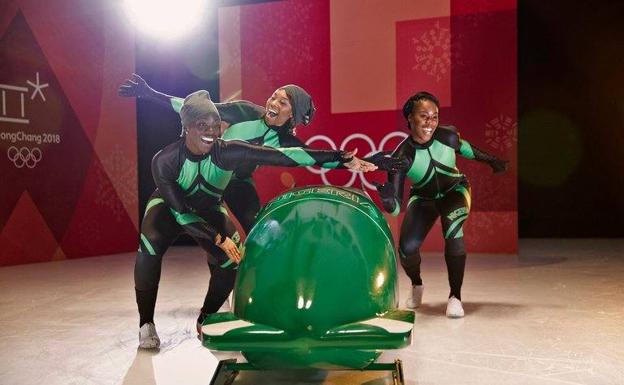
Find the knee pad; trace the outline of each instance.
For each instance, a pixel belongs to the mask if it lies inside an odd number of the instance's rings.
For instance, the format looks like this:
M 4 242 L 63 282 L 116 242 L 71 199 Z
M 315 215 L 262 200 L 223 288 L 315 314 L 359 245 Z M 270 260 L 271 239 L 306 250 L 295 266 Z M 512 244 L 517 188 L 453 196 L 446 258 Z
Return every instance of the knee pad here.
M 399 250 L 401 254 L 401 260 L 407 259 L 411 259 L 412 256 L 420 257 L 420 247 L 422 244 L 422 240 L 410 239 L 404 240 L 406 239 L 400 239 L 399 244 Z
M 408 255 L 404 254 L 402 250 L 399 250 L 400 256 L 400 262 L 404 269 L 409 270 L 415 269 L 419 269 L 421 261 L 421 257 L 420 253 L 419 248 L 411 249 L 412 253 Z

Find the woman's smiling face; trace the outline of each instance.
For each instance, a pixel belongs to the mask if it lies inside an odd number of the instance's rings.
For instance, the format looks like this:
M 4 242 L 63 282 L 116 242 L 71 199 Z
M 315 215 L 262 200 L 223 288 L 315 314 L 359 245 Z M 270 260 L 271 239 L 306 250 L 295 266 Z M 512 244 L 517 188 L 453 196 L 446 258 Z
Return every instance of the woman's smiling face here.
M 282 126 L 293 116 L 292 105 L 285 90 L 281 89 L 277 89 L 267 101 L 266 106 L 265 122 L 270 126 Z

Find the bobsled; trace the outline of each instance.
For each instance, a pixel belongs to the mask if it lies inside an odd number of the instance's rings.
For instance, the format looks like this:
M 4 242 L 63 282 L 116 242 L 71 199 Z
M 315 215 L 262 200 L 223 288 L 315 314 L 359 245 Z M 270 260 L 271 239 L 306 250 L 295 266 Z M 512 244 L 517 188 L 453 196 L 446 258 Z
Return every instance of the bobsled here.
M 414 317 L 413 311 L 398 309 L 396 257 L 392 235 L 381 212 L 363 191 L 329 186 L 312 186 L 288 191 L 269 202 L 258 214 L 256 223 L 243 245 L 243 260 L 240 266 L 234 290 L 232 312 L 212 314 L 204 320 L 201 330 L 202 344 L 209 349 L 221 351 L 240 351 L 247 361 L 244 365 L 230 361 L 221 363 L 220 368 L 232 373 L 238 370 L 303 369 L 324 369 L 395 370 L 395 383 L 402 382 L 400 362 L 379 365 L 375 361 L 384 349 L 399 349 L 410 343 Z

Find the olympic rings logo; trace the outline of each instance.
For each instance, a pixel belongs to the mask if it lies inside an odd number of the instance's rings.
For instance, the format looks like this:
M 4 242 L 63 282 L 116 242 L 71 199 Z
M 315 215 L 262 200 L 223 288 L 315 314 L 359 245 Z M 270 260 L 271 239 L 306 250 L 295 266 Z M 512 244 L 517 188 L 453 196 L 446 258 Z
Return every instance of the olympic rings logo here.
M 13 162 L 16 168 L 21 168 L 25 166 L 31 169 L 35 167 L 42 158 L 42 153 L 40 149 L 36 147 L 31 149 L 27 147 L 21 147 L 19 150 L 16 146 L 12 146 L 8 148 L 7 153 L 8 159 Z
M 384 148 L 388 141 L 397 137 L 402 140 L 409 136 L 407 133 L 399 131 L 395 131 L 385 135 L 377 147 L 369 136 L 359 133 L 355 133 L 350 135 L 345 138 L 340 146 L 340 150 L 344 150 L 351 141 L 357 139 L 361 139 L 365 141 L 371 149 L 366 155 L 358 154 L 358 157 L 363 158 L 367 157 L 379 151 L 384 151 Z M 344 187 L 351 187 L 359 175 L 362 185 L 369 189 L 374 190 L 375 186 L 369 182 L 361 171 L 358 172 L 351 170 L 351 176 L 348 182 L 342 185 Z M 309 146 L 316 141 L 321 141 L 327 143 L 333 150 L 337 150 L 336 145 L 332 139 L 324 135 L 316 135 L 309 138 L 305 143 L 305 144 Z M 319 169 L 308 166 L 307 170 L 320 176 L 325 185 L 333 185 L 327 178 L 326 174 L 330 169 L 321 168 Z

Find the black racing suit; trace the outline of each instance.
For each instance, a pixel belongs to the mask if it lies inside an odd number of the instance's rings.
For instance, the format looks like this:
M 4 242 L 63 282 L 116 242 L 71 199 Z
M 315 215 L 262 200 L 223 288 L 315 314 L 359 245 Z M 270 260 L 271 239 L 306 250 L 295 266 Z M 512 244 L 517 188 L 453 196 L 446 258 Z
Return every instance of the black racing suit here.
M 252 144 L 277 148 L 294 147 L 307 147 L 301 140 L 294 135 L 294 130 L 286 125 L 278 127 L 266 125 L 263 118 L 266 109 L 248 101 L 241 100 L 224 103 L 215 103 L 222 120 L 230 125 L 223 134 L 223 140 L 244 140 Z M 256 168 L 255 165 L 246 164 L 237 166 L 230 181 L 223 194 L 224 201 L 237 219 L 246 233 L 250 231 L 255 222 L 255 218 L 261 207 L 260 200 L 252 175 Z M 179 113 L 185 99 L 156 92 L 150 99 L 161 105 L 167 106 Z M 340 165 L 325 165 L 326 168 L 342 167 Z
M 223 138 L 229 140 L 244 140 L 253 144 L 274 147 L 307 147 L 302 141 L 295 137 L 292 130 L 284 127 L 267 126 L 262 119 L 265 109 L 249 101 L 241 100 L 224 103 L 215 103 L 223 122 L 227 122 L 230 126 L 224 133 Z M 235 171 L 223 194 L 224 200 L 246 233 L 249 233 L 255 222 L 255 218 L 261 207 L 260 200 L 252 175 L 257 167 L 253 165 L 240 165 Z M 176 97 L 169 97 L 169 104 L 175 112 L 180 112 L 184 99 Z M 161 105 L 164 99 L 161 95 L 160 101 Z
M 420 273 L 420 246 L 437 218 L 440 217 L 445 244 L 445 257 L 451 291 L 449 295 L 461 300 L 461 289 L 465 266 L 466 255 L 463 238 L 463 224 L 468 218 L 471 202 L 470 188 L 467 178 L 456 168 L 456 154 L 472 159 L 489 163 L 496 171 L 501 165 L 500 160 L 480 150 L 461 138 L 453 126 L 439 126 L 430 141 L 421 145 L 408 136 L 395 150 L 392 156 L 406 159 L 410 165 L 407 169 L 389 172 L 389 181 L 379 193 L 385 210 L 394 215 L 398 215 L 403 197 L 403 188 L 406 176 L 411 180 L 412 185 L 404 219 L 401 226 L 399 248 L 401 264 L 414 285 L 423 285 Z
M 183 231 L 190 235 L 207 252 L 211 276 L 208 289 L 198 322 L 202 322 L 204 315 L 216 312 L 224 302 L 233 288 L 237 267 L 214 242 L 218 234 L 223 240 L 227 236 L 239 245 L 240 238 L 222 205 L 222 197 L 236 167 L 243 165 L 303 166 L 341 164 L 349 160 L 344 158 L 344 152 L 295 148 L 276 149 L 256 146 L 240 141 L 228 141 L 217 139 L 209 152 L 203 155 L 192 154 L 186 146 L 183 138 L 167 146 L 153 157 L 152 172 L 157 188 L 148 202 L 141 227 L 140 244 L 135 267 L 135 289 L 140 318 L 140 326 L 153 320 L 163 255 L 174 240 Z

